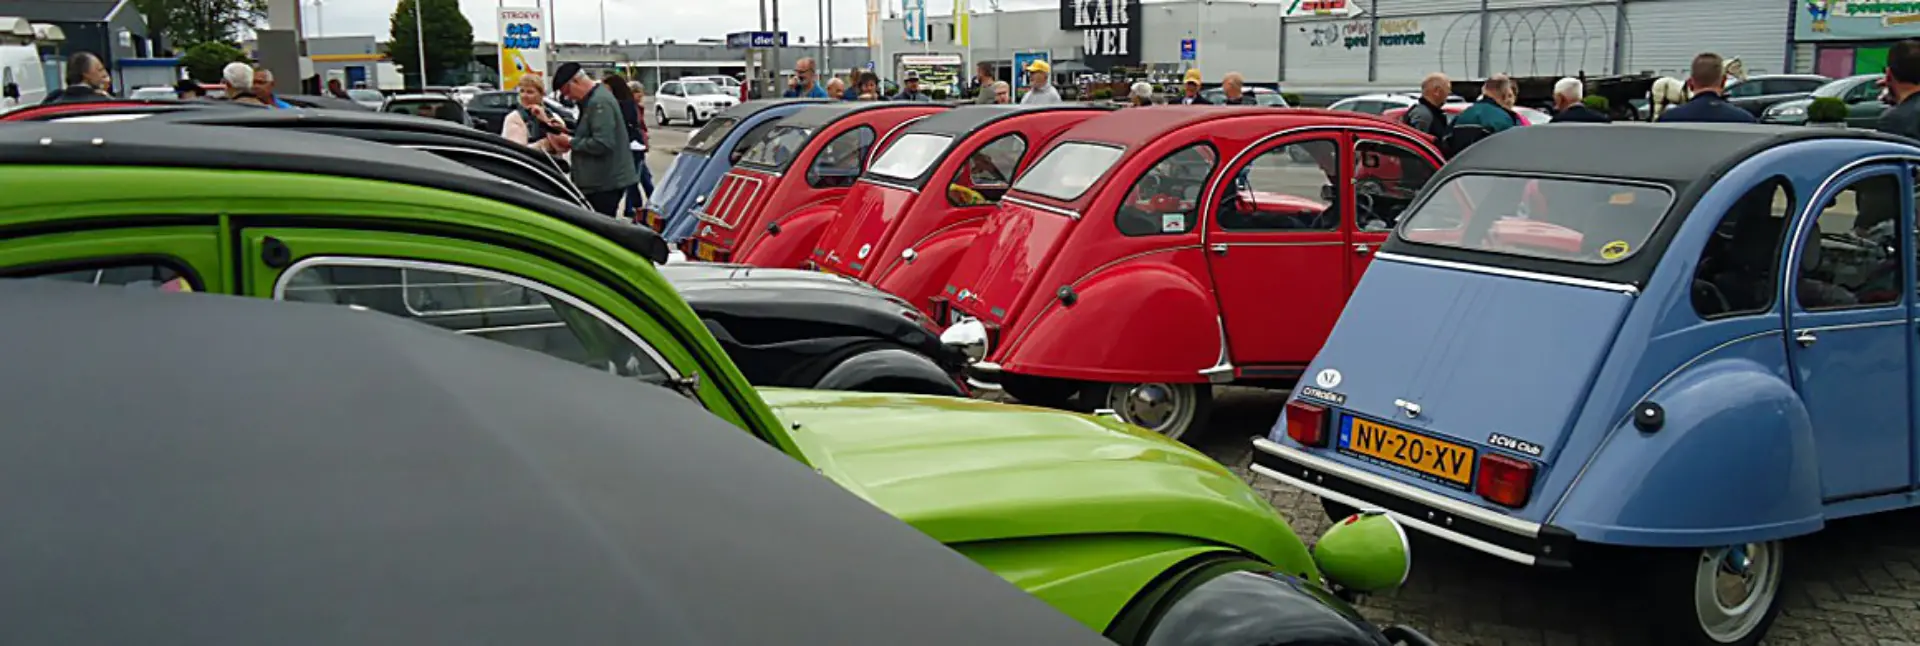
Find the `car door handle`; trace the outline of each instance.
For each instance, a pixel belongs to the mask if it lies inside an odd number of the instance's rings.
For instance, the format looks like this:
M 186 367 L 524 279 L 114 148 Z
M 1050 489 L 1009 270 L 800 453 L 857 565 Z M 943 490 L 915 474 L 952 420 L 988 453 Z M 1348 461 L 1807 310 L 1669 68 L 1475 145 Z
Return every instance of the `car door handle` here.
M 1809 330 L 1801 330 L 1796 333 L 1794 341 L 1802 347 L 1809 347 L 1815 344 L 1818 339 L 1817 335 L 1813 332 Z
M 1225 255 L 1228 250 L 1228 245 L 1216 243 L 1209 246 L 1209 249 L 1214 253 L 1221 255 Z
M 1369 254 L 1371 250 L 1368 244 L 1355 244 L 1354 249 L 1355 253 L 1362 255 Z

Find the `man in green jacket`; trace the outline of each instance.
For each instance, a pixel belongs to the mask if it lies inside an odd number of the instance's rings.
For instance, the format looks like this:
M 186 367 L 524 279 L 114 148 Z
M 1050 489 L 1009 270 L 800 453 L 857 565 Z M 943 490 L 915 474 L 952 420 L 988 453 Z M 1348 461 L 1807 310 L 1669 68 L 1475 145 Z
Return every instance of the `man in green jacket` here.
M 1483 83 L 1482 96 L 1453 120 L 1453 126 L 1456 130 L 1462 126 L 1481 126 L 1491 135 L 1520 125 L 1519 117 L 1511 109 L 1517 97 L 1514 83 L 1509 76 L 1501 74 L 1492 76 Z
M 555 74 L 553 88 L 580 107 L 577 127 L 571 138 L 571 174 L 575 184 L 584 194 L 595 211 L 611 216 L 620 215 L 620 203 L 630 187 L 638 183 L 637 168 L 629 148 L 630 138 L 620 105 L 611 92 L 581 70 L 577 63 L 562 63 Z

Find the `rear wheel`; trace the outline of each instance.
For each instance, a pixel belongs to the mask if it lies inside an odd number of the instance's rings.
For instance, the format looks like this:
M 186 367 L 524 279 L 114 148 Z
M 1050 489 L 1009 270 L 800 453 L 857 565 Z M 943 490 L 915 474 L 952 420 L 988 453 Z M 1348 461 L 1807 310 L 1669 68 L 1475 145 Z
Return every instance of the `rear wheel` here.
M 1088 386 L 1082 396 L 1082 404 L 1112 410 L 1128 423 L 1142 427 L 1176 440 L 1187 441 L 1205 426 L 1211 407 L 1211 387 L 1204 384 L 1176 383 L 1114 384 L 1099 383 Z
M 658 125 L 665 126 L 669 124 L 668 118 L 663 106 L 656 106 L 656 121 Z
M 1784 572 L 1784 542 L 1770 541 L 1696 550 L 1663 550 L 1649 553 L 1653 559 L 1654 590 L 1651 596 L 1661 632 L 1659 640 L 1670 643 L 1751 646 L 1759 643 L 1779 611 L 1779 594 Z
M 1053 408 L 1068 408 L 1072 398 L 1082 387 L 1079 383 L 1069 380 L 1019 375 L 1002 374 L 999 384 L 1004 392 L 1024 404 L 1035 406 Z

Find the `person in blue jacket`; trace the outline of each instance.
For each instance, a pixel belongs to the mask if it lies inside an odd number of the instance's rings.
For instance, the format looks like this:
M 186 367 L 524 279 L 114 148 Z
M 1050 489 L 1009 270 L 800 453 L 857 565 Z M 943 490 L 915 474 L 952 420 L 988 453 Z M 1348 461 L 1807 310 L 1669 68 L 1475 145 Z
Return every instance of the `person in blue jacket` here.
M 1463 126 L 1481 126 L 1491 135 L 1520 125 L 1519 117 L 1511 109 L 1518 95 L 1513 81 L 1508 75 L 1498 74 L 1487 79 L 1483 84 L 1481 96 L 1475 103 L 1464 110 L 1453 121 L 1453 127 L 1457 129 Z
M 826 91 L 822 88 L 816 74 L 815 61 L 809 57 L 804 57 L 796 61 L 788 89 L 783 96 L 787 98 L 828 98 Z
M 1693 96 L 1685 103 L 1667 110 L 1659 117 L 1658 122 L 1696 122 L 1757 123 L 1757 119 L 1750 113 L 1726 101 L 1724 95 L 1726 62 L 1719 55 L 1710 52 L 1697 55 L 1691 65 L 1689 84 Z

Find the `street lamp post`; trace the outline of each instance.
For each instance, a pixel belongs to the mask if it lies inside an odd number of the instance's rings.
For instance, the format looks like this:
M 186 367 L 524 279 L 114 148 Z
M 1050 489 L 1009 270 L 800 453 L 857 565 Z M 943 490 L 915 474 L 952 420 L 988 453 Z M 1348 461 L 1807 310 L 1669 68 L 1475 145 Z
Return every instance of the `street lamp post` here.
M 425 0 L 413 0 L 415 5 L 416 31 L 416 39 L 420 77 L 422 82 L 421 87 L 422 92 L 426 91 L 428 84 L 424 36 L 424 31 L 421 5 Z

